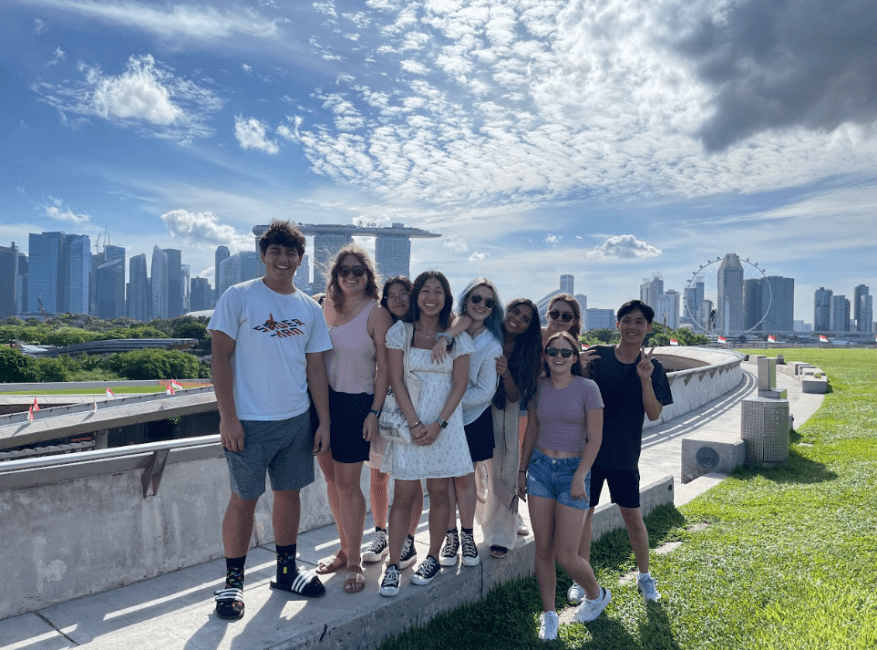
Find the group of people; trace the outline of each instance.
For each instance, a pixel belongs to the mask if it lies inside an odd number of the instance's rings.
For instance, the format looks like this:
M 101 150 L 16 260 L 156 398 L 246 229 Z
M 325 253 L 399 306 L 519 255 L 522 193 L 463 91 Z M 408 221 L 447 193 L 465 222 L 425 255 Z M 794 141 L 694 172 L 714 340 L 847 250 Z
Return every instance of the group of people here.
M 305 237 L 287 222 L 274 222 L 259 241 L 265 276 L 230 287 L 219 300 L 211 320 L 213 378 L 232 493 L 222 526 L 227 569 L 225 587 L 216 592 L 216 614 L 232 620 L 244 615 L 244 570 L 256 503 L 264 491 L 266 471 L 271 480 L 277 573 L 270 586 L 310 598 L 326 593 L 318 575 L 344 570 L 343 591 L 354 594 L 366 588 L 362 563 L 387 559 L 379 589 L 385 597 L 399 593 L 402 572 L 418 560 L 413 536 L 423 510 L 423 481 L 429 496 L 429 550 L 409 579 L 415 585 L 429 584 L 445 566 L 475 566 L 481 561 L 474 536 L 476 513 L 492 558 L 504 559 L 524 525 L 517 514 L 519 500 L 527 501 L 536 548 L 536 576 L 544 607 L 538 636 L 546 641 L 557 637 L 555 561 L 576 581 L 567 593 L 578 621 L 596 620 L 611 598 L 609 590 L 599 586 L 589 563 L 592 515 L 605 482 L 626 523 L 639 570 L 637 585 L 648 600 L 660 598 L 648 566 L 648 539 L 640 510 L 638 465 L 644 415 L 655 420 L 672 398 L 662 364 L 642 347 L 655 312 L 646 304 L 630 300 L 617 312 L 621 343 L 580 351 L 581 313 L 574 297 L 559 293 L 549 304 L 547 329 L 542 329 L 536 304 L 522 297 L 502 305 L 495 285 L 485 277 L 472 281 L 460 295 L 456 311 L 448 280 L 438 271 L 387 279 L 382 288 L 369 256 L 355 244 L 341 248 L 328 272 L 326 293 L 316 301 L 294 288 L 293 278 L 304 253 Z M 311 572 L 296 566 L 296 544 L 300 515 L 300 489 L 314 480 L 313 455 L 324 473 L 331 510 L 339 532 L 340 548 Z M 371 468 L 370 503 L 376 527 L 372 541 L 361 553 L 367 501 L 359 485 L 363 462 Z M 388 506 L 389 478 L 394 480 L 393 504 Z

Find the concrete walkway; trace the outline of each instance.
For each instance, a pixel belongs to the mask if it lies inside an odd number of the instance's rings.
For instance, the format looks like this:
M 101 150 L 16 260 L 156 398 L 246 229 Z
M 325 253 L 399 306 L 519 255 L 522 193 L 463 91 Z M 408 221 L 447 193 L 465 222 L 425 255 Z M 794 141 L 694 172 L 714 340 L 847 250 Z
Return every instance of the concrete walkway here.
M 400 595 L 386 599 L 377 594 L 383 563 L 366 565 L 366 591 L 352 596 L 342 592 L 343 573 L 325 578 L 327 596 L 308 602 L 268 588 L 275 568 L 273 545 L 251 550 L 247 560 L 246 616 L 230 624 L 215 617 L 212 591 L 220 587 L 225 568 L 222 558 L 132 585 L 48 607 L 37 612 L 0 621 L 0 649 L 54 650 L 62 648 L 97 650 L 214 650 L 230 648 L 239 650 L 331 648 L 374 648 L 383 638 L 429 621 L 437 614 L 482 597 L 496 584 L 533 570 L 532 536 L 523 538 L 504 560 L 493 560 L 482 543 L 478 546 L 483 561 L 479 567 L 446 569 L 427 587 L 416 587 L 407 582 L 416 565 L 404 571 Z M 681 439 L 698 433 L 723 434 L 739 440 L 741 420 L 741 400 L 758 394 L 754 365 L 744 364 L 744 380 L 738 389 L 703 408 L 645 432 L 641 465 L 644 510 L 672 501 L 679 506 L 712 487 L 725 476 L 716 474 L 704 476 L 683 486 L 681 482 Z M 299 535 L 299 563 L 309 569 L 338 548 L 337 531 L 331 526 Z M 777 387 L 787 389 L 795 426 L 799 426 L 817 410 L 824 396 L 803 394 L 797 380 L 777 372 Z M 621 524 L 616 506 L 603 504 L 595 512 L 595 536 Z M 416 537 L 419 558 L 424 559 L 428 546 L 425 511 Z

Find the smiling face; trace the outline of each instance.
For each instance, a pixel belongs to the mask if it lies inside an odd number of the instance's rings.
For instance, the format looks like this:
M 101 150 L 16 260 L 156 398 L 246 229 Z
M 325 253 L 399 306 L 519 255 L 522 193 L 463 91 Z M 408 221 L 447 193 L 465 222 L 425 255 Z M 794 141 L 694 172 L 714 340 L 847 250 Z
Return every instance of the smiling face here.
M 385 295 L 387 308 L 394 317 L 398 319 L 403 318 L 407 313 L 409 309 L 410 299 L 410 293 L 408 287 L 401 283 L 395 282 L 388 287 Z
M 525 332 L 530 325 L 534 317 L 534 311 L 527 305 L 523 304 L 519 304 L 511 307 L 507 310 L 505 319 L 503 324 L 507 333 L 516 335 Z
M 642 345 L 646 335 L 652 330 L 652 325 L 640 309 L 636 309 L 623 316 L 616 324 L 617 329 L 620 333 L 622 342 L 639 347 Z
M 338 268 L 338 283 L 343 293 L 347 296 L 358 296 L 364 293 L 368 280 L 366 269 L 362 262 L 356 255 L 348 254 L 343 257 Z M 361 275 L 357 276 L 356 272 L 361 272 Z
M 261 256 L 262 261 L 265 265 L 265 283 L 273 288 L 291 286 L 296 271 L 300 263 L 300 257 L 297 249 L 279 244 L 271 244 Z
M 575 319 L 575 313 L 572 307 L 565 300 L 556 300 L 550 307 L 548 313 L 548 322 L 547 331 L 552 334 L 557 332 L 568 331 Z
M 421 316 L 438 317 L 445 305 L 446 295 L 443 285 L 436 277 L 429 277 L 423 284 L 417 296 L 417 303 Z
M 578 360 L 578 352 L 571 342 L 565 336 L 557 336 L 549 339 L 546 349 L 545 361 L 552 375 L 553 374 L 564 374 L 570 372 L 572 367 Z M 568 356 L 564 356 L 564 350 L 569 350 Z M 552 354 L 556 349 L 558 353 Z
M 476 324 L 480 325 L 488 318 L 495 308 L 496 302 L 492 290 L 488 287 L 484 285 L 479 285 L 470 292 L 466 300 L 465 311 L 473 320 Z M 487 301 L 491 301 L 489 307 Z

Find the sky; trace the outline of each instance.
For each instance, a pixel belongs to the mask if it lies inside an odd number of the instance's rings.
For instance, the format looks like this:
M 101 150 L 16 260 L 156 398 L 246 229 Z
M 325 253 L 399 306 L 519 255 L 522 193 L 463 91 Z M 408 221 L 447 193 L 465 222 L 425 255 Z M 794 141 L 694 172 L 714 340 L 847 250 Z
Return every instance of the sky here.
M 126 247 L 128 257 L 160 247 L 180 249 L 192 275 L 211 278 L 216 245 L 253 250 L 252 226 L 286 218 L 297 222 L 390 225 L 392 221 L 442 234 L 441 238 L 412 240 L 411 274 L 434 268 L 446 273 L 456 293 L 477 276 L 493 279 L 504 301 L 521 296 L 537 300 L 558 287 L 561 273 L 575 275 L 575 292 L 588 295 L 588 307 L 613 308 L 638 295 L 642 280 L 660 272 L 666 288 L 682 292 L 700 267 L 732 251 L 746 261 L 747 278 L 762 273 L 795 278 L 795 319 L 813 322 L 813 291 L 822 286 L 849 297 L 858 283 L 877 291 L 874 226 L 877 198 L 877 4 L 870 0 L 503 0 L 460 2 L 454 0 L 274 1 L 4 0 L 0 10 L 0 246 L 14 242 L 27 253 L 27 233 L 62 230 Z

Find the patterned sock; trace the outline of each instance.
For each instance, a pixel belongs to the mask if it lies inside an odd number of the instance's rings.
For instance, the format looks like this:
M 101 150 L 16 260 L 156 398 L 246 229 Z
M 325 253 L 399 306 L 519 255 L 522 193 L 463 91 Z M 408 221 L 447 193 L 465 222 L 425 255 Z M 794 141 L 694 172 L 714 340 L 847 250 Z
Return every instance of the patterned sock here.
M 226 557 L 226 566 L 227 570 L 226 581 L 226 588 L 230 588 L 243 589 L 244 579 L 244 568 L 246 555 L 238 558 L 232 558 Z
M 469 528 L 461 527 L 461 532 L 464 533 L 471 535 L 474 534 L 474 528 Z
M 296 550 L 297 544 L 283 545 L 275 544 L 277 560 L 277 580 L 289 581 L 296 572 Z

